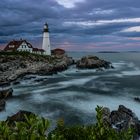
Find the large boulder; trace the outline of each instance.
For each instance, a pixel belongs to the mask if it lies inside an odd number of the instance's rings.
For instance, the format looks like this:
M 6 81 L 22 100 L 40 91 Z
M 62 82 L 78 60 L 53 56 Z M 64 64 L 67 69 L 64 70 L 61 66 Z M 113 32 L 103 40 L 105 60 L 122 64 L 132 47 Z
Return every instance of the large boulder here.
M 86 68 L 90 69 L 99 68 L 113 68 L 110 62 L 97 58 L 99 57 L 93 56 L 85 56 L 87 57 L 82 57 L 81 59 L 77 61 L 76 66 L 78 68 Z
M 102 110 L 103 114 L 103 120 L 105 125 L 107 124 L 113 128 L 117 131 L 120 132 L 124 130 L 127 130 L 129 128 L 134 128 L 136 131 L 135 135 L 134 133 L 134 137 L 135 139 L 139 138 L 140 134 L 140 122 L 133 111 L 129 109 L 122 105 L 120 105 L 118 109 L 119 110 L 115 110 L 111 112 L 109 109 L 110 108 L 103 108 L 103 112 Z
M 134 99 L 135 101 L 140 103 L 140 98 L 138 97 L 134 97 Z
M 26 121 L 25 114 L 28 118 L 30 115 L 36 115 L 34 113 L 26 111 L 20 110 L 20 111 L 13 115 L 14 116 L 8 117 L 6 121 L 10 123 L 11 124 L 15 122 L 22 122 L 20 121 L 25 122 Z

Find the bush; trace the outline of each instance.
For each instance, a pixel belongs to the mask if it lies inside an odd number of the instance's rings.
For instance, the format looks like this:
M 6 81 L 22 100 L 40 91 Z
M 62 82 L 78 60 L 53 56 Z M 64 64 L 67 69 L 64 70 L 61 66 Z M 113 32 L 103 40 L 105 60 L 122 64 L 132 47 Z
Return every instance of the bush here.
M 113 129 L 109 126 L 107 125 L 105 126 L 102 119 L 102 107 L 97 106 L 98 107 L 96 109 L 97 113 L 96 119 L 97 117 L 97 122 L 95 125 L 85 126 L 76 126 L 68 127 L 64 125 L 64 121 L 61 119 L 58 121 L 56 129 L 50 133 L 49 132 L 48 138 L 45 134 L 45 133 L 49 127 L 49 122 L 43 118 L 42 118 L 35 116 L 32 115 L 28 117 L 26 115 L 26 121 L 24 122 L 15 122 L 15 125 L 9 125 L 8 122 L 0 122 L 0 140 L 132 140 L 133 138 L 133 131 L 132 129 L 128 129 L 127 131 L 118 132 Z
M 26 117 L 26 121 L 24 122 L 15 122 L 14 125 L 10 125 L 9 122 L 0 122 L 0 140 L 45 140 L 47 139 L 45 133 L 45 132 L 48 128 L 49 126 L 49 122 L 43 118 L 38 117 L 33 115 L 29 116 L 31 117 L 24 116 Z
M 49 135 L 49 140 L 53 140 L 54 137 L 57 140 L 57 138 L 63 140 L 132 140 L 133 136 L 133 131 L 132 129 L 128 129 L 127 131 L 118 132 L 113 129 L 109 126 L 105 126 L 102 119 L 102 107 L 97 106 L 96 110 L 97 114 L 96 119 L 97 117 L 97 123 L 95 125 L 85 126 L 79 126 L 65 127 L 62 122 L 58 122 L 57 128 Z

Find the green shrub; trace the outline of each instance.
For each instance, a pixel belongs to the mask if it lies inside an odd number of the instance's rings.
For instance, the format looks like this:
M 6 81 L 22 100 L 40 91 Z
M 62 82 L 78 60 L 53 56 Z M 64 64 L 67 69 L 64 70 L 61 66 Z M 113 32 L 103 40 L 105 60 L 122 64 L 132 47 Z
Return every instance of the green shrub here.
M 3 51 L 1 53 L 0 51 L 0 56 L 5 56 L 3 57 L 7 58 L 11 56 L 18 57 L 27 58 L 28 59 L 33 58 L 34 61 L 38 61 L 36 60 L 41 61 L 47 60 L 51 63 L 53 63 L 53 61 L 57 60 L 57 59 L 51 56 L 44 55 L 32 53 L 23 51 L 18 52 L 18 51 L 9 52 Z
M 43 118 L 42 118 L 35 116 L 31 115 L 31 116 L 27 118 L 25 115 L 26 119 L 26 121 L 24 122 L 15 122 L 15 124 L 13 125 L 11 125 L 7 122 L 0 122 L 0 140 L 45 140 L 47 139 L 45 133 L 45 132 L 48 128 L 49 126 L 49 122 Z
M 132 140 L 133 138 L 133 130 L 131 129 L 126 130 L 128 131 L 117 132 L 113 129 L 107 125 L 104 125 L 102 118 L 102 107 L 97 106 L 96 110 L 97 112 L 97 117 L 96 115 L 97 121 L 97 123 L 93 125 L 85 126 L 73 126 L 69 127 L 64 125 L 64 121 L 61 119 L 58 121 L 56 129 L 53 131 L 47 136 L 45 134 L 49 127 L 49 122 L 43 118 L 42 118 L 35 116 L 26 117 L 26 121 L 24 122 L 16 122 L 10 126 L 8 122 L 0 122 L 0 140 Z
M 126 130 L 128 131 L 117 132 L 108 125 L 105 126 L 102 119 L 102 107 L 97 106 L 96 110 L 97 114 L 96 116 L 97 120 L 97 123 L 95 125 L 85 126 L 77 126 L 67 127 L 63 125 L 62 121 L 60 122 L 58 122 L 57 128 L 51 133 L 50 134 L 48 138 L 50 139 L 48 140 L 53 140 L 53 138 L 57 139 L 58 136 L 58 139 L 61 138 L 61 140 L 132 140 L 133 136 L 133 130 L 131 129 Z

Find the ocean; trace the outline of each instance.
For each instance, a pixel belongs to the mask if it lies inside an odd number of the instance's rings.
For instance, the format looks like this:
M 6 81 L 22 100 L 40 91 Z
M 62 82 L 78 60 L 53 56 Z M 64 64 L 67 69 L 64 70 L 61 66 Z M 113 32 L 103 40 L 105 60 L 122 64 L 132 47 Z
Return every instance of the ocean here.
M 72 52 L 67 54 L 77 59 L 83 56 L 90 55 L 95 55 L 103 59 L 110 61 L 115 68 L 116 69 L 107 69 L 103 71 L 89 70 L 78 70 L 75 66 L 71 66 L 68 70 L 51 76 L 46 76 L 28 75 L 21 79 L 17 79 L 21 82 L 18 84 L 12 84 L 11 86 L 14 90 L 13 94 L 13 98 L 9 99 L 6 104 L 6 109 L 0 113 L 0 120 L 5 120 L 9 116 L 14 114 L 20 110 L 25 110 L 33 112 L 50 120 L 54 124 L 59 118 L 63 118 L 66 125 L 81 124 L 90 124 L 96 122 L 96 114 L 95 109 L 97 105 L 105 107 L 109 107 L 112 111 L 113 110 L 117 109 L 119 105 L 124 105 L 129 108 L 140 118 L 140 103 L 135 101 L 133 97 L 140 97 L 140 53 L 108 53 L 76 52 Z

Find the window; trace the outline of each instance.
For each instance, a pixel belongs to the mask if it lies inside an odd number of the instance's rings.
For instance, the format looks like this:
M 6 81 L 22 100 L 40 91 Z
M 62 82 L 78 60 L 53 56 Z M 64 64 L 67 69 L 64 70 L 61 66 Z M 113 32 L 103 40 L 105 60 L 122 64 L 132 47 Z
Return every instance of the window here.
M 12 45 L 9 45 L 9 48 L 14 48 L 16 46 Z

